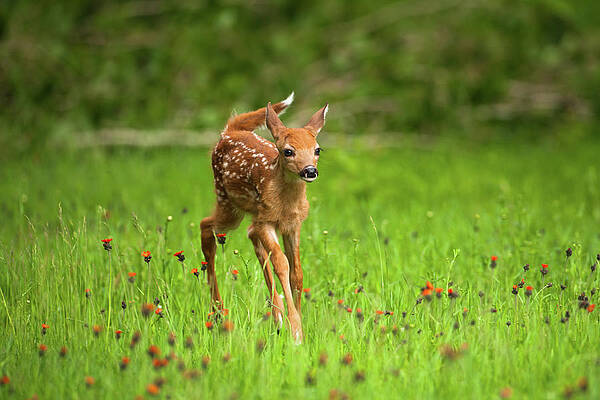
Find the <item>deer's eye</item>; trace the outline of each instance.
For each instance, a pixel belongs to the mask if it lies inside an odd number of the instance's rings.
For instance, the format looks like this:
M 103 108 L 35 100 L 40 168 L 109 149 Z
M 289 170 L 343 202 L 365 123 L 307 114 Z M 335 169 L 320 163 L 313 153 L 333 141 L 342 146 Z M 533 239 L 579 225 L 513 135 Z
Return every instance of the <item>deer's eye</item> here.
M 285 155 L 283 156 L 290 157 L 294 155 L 294 154 L 293 150 L 289 149 L 284 149 L 283 154 Z
M 315 155 L 319 156 L 321 151 L 321 148 L 316 148 L 315 151 Z

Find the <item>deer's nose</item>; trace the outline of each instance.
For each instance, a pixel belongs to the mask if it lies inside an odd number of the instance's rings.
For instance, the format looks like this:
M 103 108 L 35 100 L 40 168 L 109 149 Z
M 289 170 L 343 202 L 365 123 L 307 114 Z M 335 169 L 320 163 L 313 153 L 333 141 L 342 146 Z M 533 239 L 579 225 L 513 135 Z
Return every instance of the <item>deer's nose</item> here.
M 300 173 L 300 177 L 307 181 L 312 181 L 316 179 L 318 175 L 318 171 L 316 167 L 312 166 L 306 166 Z

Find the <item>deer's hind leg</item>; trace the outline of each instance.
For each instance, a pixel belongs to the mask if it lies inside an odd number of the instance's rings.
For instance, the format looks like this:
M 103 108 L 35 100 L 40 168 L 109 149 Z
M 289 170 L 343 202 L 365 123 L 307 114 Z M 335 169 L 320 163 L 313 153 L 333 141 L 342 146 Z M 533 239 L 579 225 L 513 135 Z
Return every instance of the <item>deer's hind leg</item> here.
M 207 268 L 207 280 L 210 287 L 213 306 L 213 310 L 221 310 L 224 306 L 218 288 L 215 271 L 215 264 L 216 246 L 215 233 L 225 233 L 230 230 L 236 228 L 240 223 L 243 218 L 243 214 L 234 209 L 229 207 L 219 202 L 216 207 L 214 213 L 210 216 L 203 219 L 200 224 L 201 230 L 201 246 L 205 259 L 208 263 Z

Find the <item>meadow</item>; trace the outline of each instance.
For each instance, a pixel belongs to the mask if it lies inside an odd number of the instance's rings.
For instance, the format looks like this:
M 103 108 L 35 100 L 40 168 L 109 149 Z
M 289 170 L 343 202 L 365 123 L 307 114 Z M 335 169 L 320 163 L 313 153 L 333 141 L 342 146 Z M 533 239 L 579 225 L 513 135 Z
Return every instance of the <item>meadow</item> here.
M 302 308 L 305 342 L 297 347 L 285 327 L 279 335 L 268 314 L 267 289 L 243 222 L 217 250 L 217 276 L 228 315 L 210 316 L 210 295 L 202 271 L 198 222 L 211 211 L 214 199 L 208 149 L 191 148 L 58 150 L 3 161 L 0 171 L 0 375 L 0 399 L 125 398 L 215 399 L 304 398 L 332 399 L 397 398 L 600 398 L 600 309 L 594 310 L 599 283 L 596 258 L 600 250 L 600 171 L 597 163 L 600 147 L 595 143 L 572 144 L 544 143 L 441 143 L 426 145 L 409 142 L 394 147 L 324 145 L 319 179 L 309 186 L 310 214 L 302 229 L 301 252 L 305 291 Z M 185 256 L 183 263 L 172 255 L 180 250 Z M 112 238 L 108 252 L 100 240 Z M 150 250 L 149 264 L 140 254 Z

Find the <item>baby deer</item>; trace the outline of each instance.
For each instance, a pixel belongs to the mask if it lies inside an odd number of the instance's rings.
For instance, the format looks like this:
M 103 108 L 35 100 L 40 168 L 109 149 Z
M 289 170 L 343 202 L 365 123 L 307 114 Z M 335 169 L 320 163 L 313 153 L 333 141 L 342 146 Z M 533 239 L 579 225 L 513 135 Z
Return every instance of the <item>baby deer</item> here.
M 301 223 L 307 218 L 309 206 L 306 196 L 306 182 L 313 182 L 318 176 L 317 164 L 320 152 L 316 137 L 324 125 L 328 108 L 328 104 L 317 111 L 303 128 L 286 128 L 277 116 L 293 102 L 293 93 L 286 99 L 278 103 L 230 118 L 212 154 L 212 163 L 216 196 L 216 205 L 213 214 L 201 221 L 201 241 L 203 254 L 207 262 L 207 277 L 214 307 L 222 310 L 222 301 L 218 288 L 215 273 L 216 234 L 221 234 L 238 227 L 245 213 L 252 214 L 252 222 L 248 229 L 248 237 L 252 242 L 269 290 L 273 318 L 280 328 L 283 322 L 283 303 L 277 292 L 270 262 L 281 283 L 287 305 L 289 325 L 293 336 L 298 344 L 303 340 L 303 334 L 300 313 L 301 296 L 303 289 L 303 275 L 300 263 L 299 248 Z M 275 141 L 273 143 L 253 133 L 253 130 L 266 123 Z M 282 235 L 285 251 L 285 256 L 279 244 L 278 233 Z

